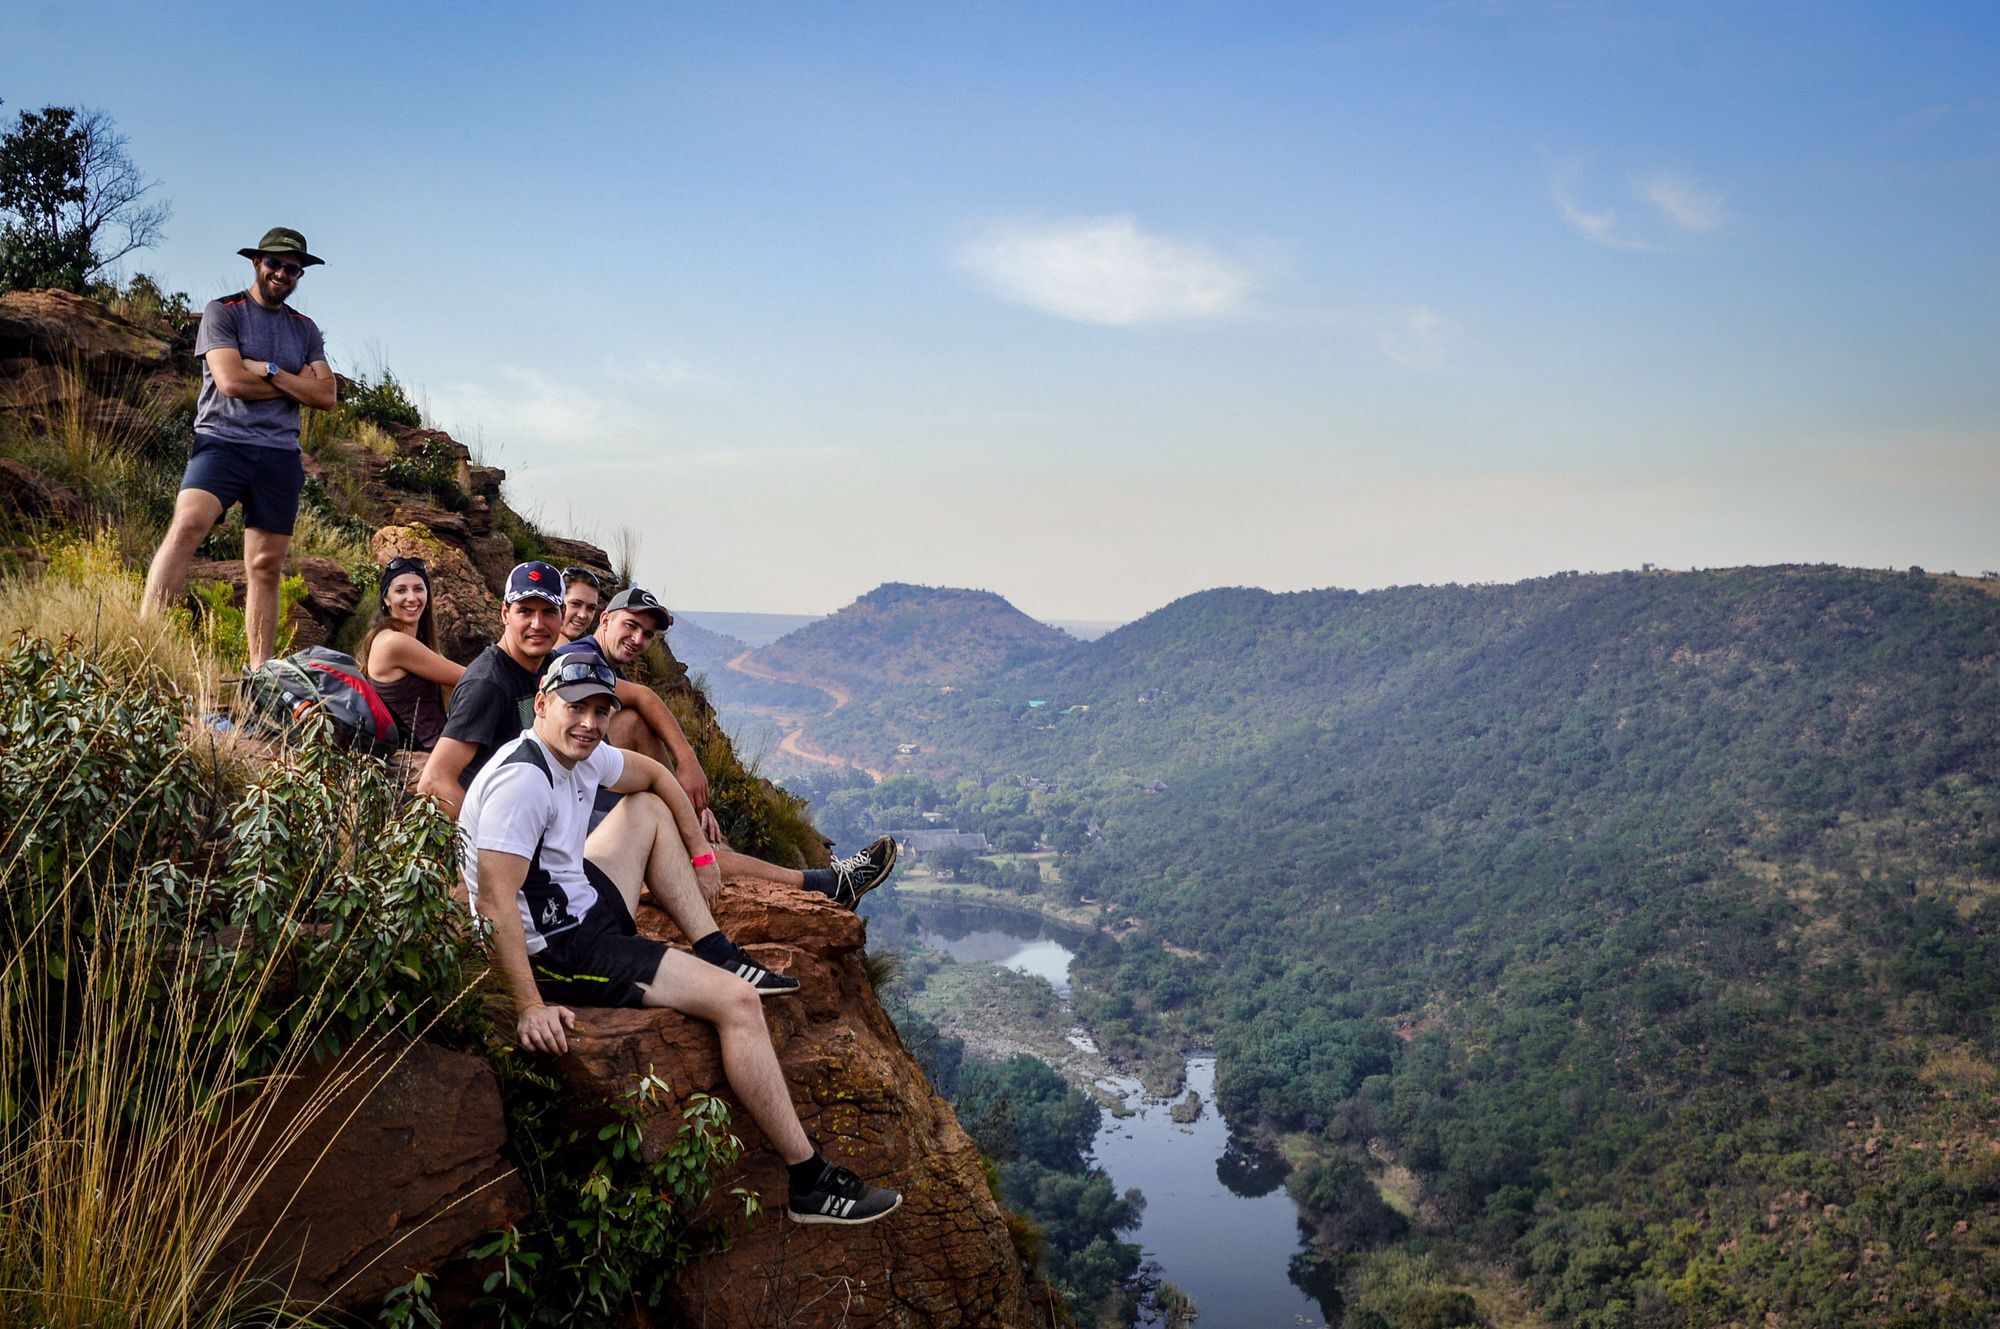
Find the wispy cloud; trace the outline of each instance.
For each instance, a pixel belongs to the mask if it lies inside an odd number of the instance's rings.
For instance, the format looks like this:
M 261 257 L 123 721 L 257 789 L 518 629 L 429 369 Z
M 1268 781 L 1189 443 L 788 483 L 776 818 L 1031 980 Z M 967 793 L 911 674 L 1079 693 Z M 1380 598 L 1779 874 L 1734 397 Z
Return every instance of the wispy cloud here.
M 1650 211 L 1637 219 L 1622 215 L 1615 207 L 1582 199 L 1578 182 L 1579 167 L 1572 165 L 1557 169 L 1551 176 L 1550 191 L 1561 217 L 1574 230 L 1605 247 L 1646 253 L 1668 249 L 1679 236 L 1715 231 L 1728 221 L 1725 196 L 1707 189 L 1677 173 L 1666 171 L 1635 173 L 1627 179 L 1631 197 Z
M 1576 197 L 1572 171 L 1560 171 L 1551 182 L 1551 193 L 1562 217 L 1571 227 L 1592 240 L 1611 248 L 1644 251 L 1649 251 L 1659 247 L 1632 234 L 1622 225 L 1615 210 L 1609 208 L 1595 209 L 1587 208 Z
M 1704 190 L 1683 178 L 1666 171 L 1634 177 L 1633 188 L 1639 198 L 1653 206 L 1667 221 L 1687 231 L 1704 232 L 1717 229 L 1727 221 L 1724 199 L 1721 195 Z
M 1443 364 L 1450 345 L 1461 329 L 1456 321 L 1428 306 L 1418 305 L 1404 310 L 1386 327 L 1375 333 L 1378 346 L 1389 359 L 1406 368 L 1424 370 L 1437 368 Z
M 667 394 L 714 382 L 711 377 L 682 362 L 648 359 L 607 364 L 597 376 L 587 379 L 555 375 L 537 367 L 501 364 L 480 380 L 433 386 L 427 393 L 427 414 L 454 431 L 466 430 L 505 448 L 520 444 L 532 451 L 586 449 L 595 457 L 650 451 L 666 441 L 667 430 L 659 404 Z
M 1147 233 L 1128 214 L 1045 222 L 1000 222 L 961 245 L 954 259 L 1001 297 L 1063 318 L 1107 326 L 1123 326 L 1221 317 L 1240 309 L 1255 283 L 1250 271 L 1200 245 Z

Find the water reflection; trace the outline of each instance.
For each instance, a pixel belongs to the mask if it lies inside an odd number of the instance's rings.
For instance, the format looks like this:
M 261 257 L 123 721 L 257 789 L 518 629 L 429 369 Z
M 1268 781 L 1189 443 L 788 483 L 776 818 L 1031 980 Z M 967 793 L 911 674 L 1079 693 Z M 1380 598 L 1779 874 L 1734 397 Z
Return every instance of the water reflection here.
M 1094 1161 L 1108 1172 L 1119 1191 L 1137 1187 L 1148 1199 L 1140 1227 L 1127 1238 L 1139 1243 L 1160 1275 L 1196 1298 L 1200 1329 L 1316 1329 L 1339 1322 L 1341 1301 L 1330 1272 L 1303 1252 L 1297 1211 L 1281 1188 L 1288 1169 L 1281 1155 L 1230 1132 L 1214 1103 L 1215 1060 L 1199 1056 L 1187 1064 L 1186 1081 L 1207 1106 L 1197 1121 L 1174 1123 L 1171 1100 L 1147 1099 L 1137 1081 L 1115 1078 L 1099 1086 L 1122 1097 L 1134 1111 L 1122 1117 L 1104 1114 L 1093 1146 Z M 1047 979 L 1067 1003 L 1070 953 L 1082 941 L 1075 933 L 1032 917 L 988 909 L 909 904 L 870 914 L 871 942 L 892 945 L 918 943 L 964 962 L 992 963 Z M 1079 1029 L 1072 1041 L 1087 1046 L 1089 1038 Z
M 871 929 L 877 937 L 892 943 L 916 943 L 941 952 L 960 963 L 988 963 L 1045 980 L 1060 997 L 1067 998 L 1073 949 L 1081 940 L 1074 931 L 1040 918 L 1006 911 L 959 905 L 939 905 L 907 910 L 894 926 L 882 926 L 889 921 L 870 916 Z
M 1286 1272 L 1292 1284 L 1313 1299 L 1327 1325 L 1339 1325 L 1344 1309 L 1344 1300 L 1338 1285 L 1338 1266 L 1333 1262 L 1320 1259 L 1308 1252 L 1302 1251 L 1292 1256 Z
M 1216 1163 L 1217 1178 L 1231 1193 L 1244 1198 L 1258 1198 L 1269 1194 L 1283 1185 L 1291 1169 L 1281 1154 L 1255 1141 L 1232 1133 Z

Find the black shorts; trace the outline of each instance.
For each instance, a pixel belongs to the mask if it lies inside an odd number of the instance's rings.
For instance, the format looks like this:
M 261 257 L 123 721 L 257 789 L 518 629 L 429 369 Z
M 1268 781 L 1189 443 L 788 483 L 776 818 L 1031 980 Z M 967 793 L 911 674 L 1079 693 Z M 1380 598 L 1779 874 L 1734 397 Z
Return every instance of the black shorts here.
M 530 957 L 533 976 L 544 1000 L 563 1005 L 625 1007 L 643 1006 L 643 986 L 655 977 L 663 956 L 671 949 L 665 943 L 640 936 L 616 885 L 593 863 L 586 859 L 583 868 L 598 897 L 577 926 L 550 938 L 544 951 Z
M 180 488 L 200 489 L 216 497 L 225 511 L 238 501 L 242 502 L 245 527 L 281 535 L 292 535 L 296 522 L 304 476 L 301 452 L 295 449 L 235 443 L 197 432 Z

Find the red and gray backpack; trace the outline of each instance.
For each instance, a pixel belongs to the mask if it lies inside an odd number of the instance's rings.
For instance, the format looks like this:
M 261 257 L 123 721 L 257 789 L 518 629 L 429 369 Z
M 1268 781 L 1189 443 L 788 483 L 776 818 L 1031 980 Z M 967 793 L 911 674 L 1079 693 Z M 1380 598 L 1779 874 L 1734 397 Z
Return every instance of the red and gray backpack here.
M 245 721 L 253 728 L 277 739 L 290 736 L 315 712 L 329 722 L 337 742 L 350 750 L 381 754 L 397 750 L 402 739 L 399 730 L 385 703 L 351 656 L 322 646 L 315 646 L 281 659 L 272 659 L 247 675 L 241 687 Z

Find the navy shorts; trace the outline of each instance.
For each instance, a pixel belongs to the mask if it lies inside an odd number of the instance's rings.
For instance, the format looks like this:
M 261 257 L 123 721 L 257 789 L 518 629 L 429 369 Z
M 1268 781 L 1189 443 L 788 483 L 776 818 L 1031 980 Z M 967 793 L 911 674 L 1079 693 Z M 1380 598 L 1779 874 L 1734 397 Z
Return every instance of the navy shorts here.
M 665 954 L 671 949 L 663 942 L 640 936 L 616 885 L 593 863 L 585 859 L 585 874 L 599 896 L 576 927 L 551 937 L 543 951 L 530 957 L 533 976 L 544 1000 L 562 1005 L 589 1006 L 642 1007 L 644 985 L 653 979 Z
M 302 455 L 297 449 L 235 443 L 197 432 L 180 488 L 200 489 L 216 497 L 225 511 L 236 502 L 242 502 L 245 527 L 287 536 L 294 532 L 304 478 Z

